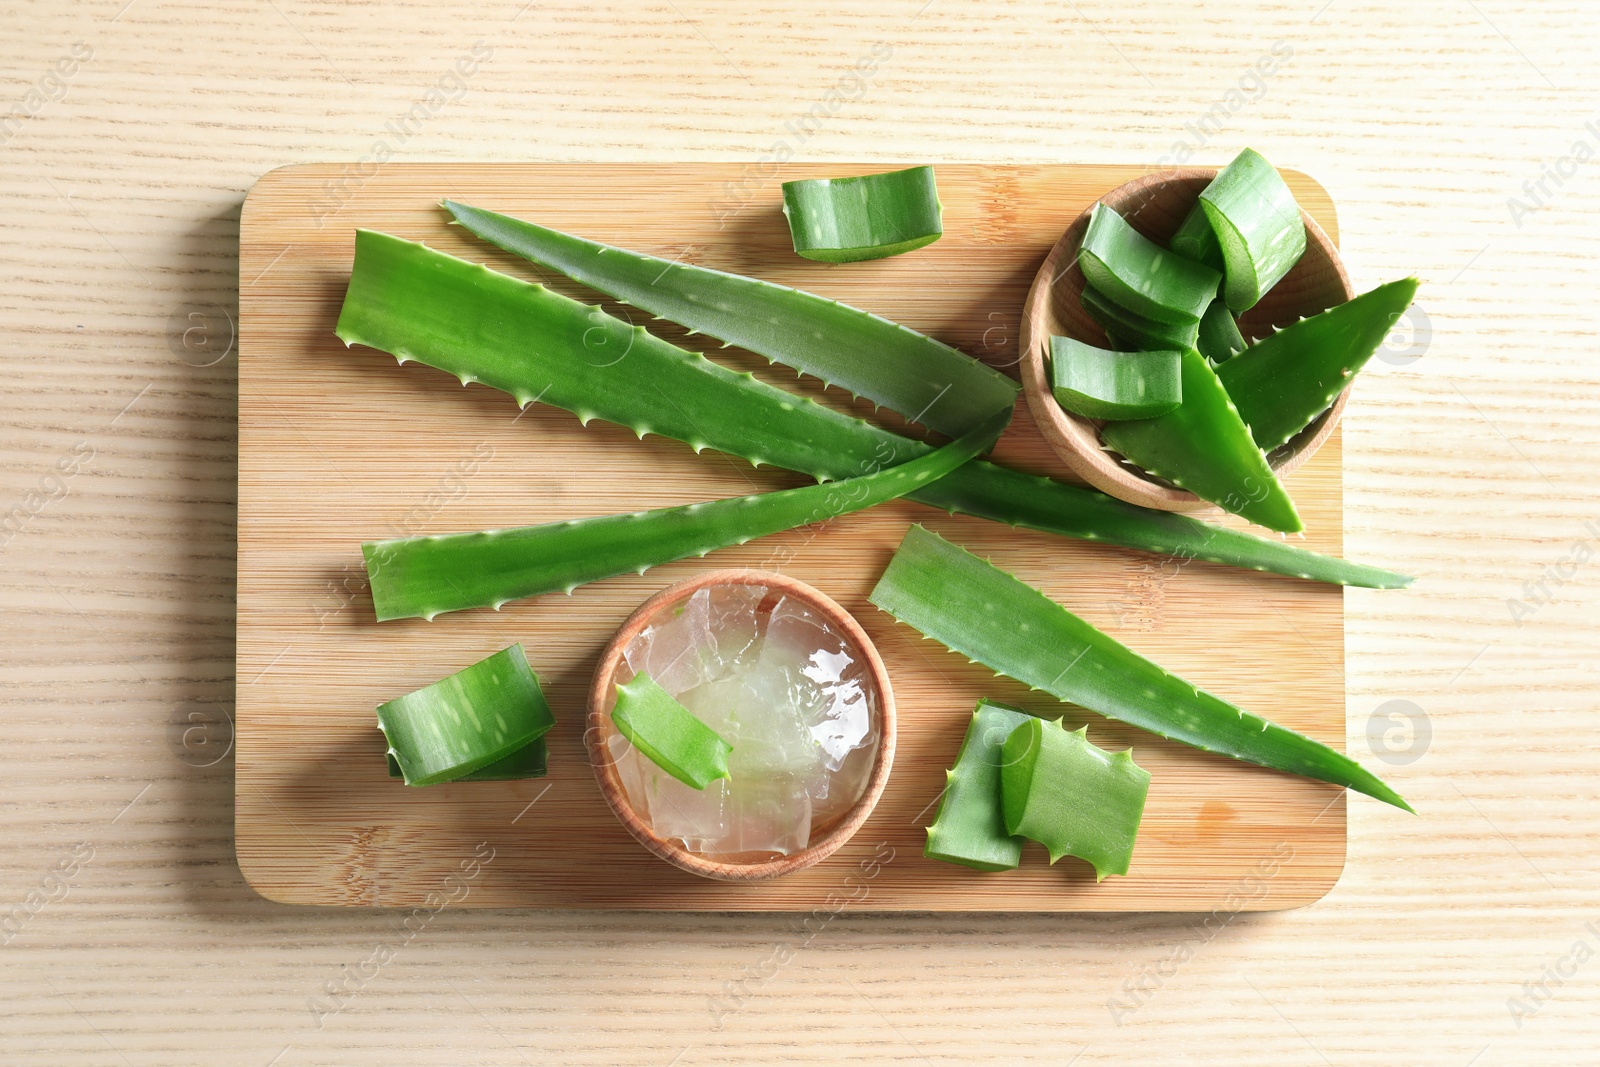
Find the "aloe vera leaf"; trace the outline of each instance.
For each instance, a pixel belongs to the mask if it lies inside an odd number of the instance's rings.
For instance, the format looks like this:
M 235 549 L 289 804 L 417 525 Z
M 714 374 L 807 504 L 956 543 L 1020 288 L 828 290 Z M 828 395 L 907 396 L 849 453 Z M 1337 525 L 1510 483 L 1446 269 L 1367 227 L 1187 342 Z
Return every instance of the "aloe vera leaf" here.
M 938 480 L 994 444 L 1011 416 L 1009 408 L 955 442 L 894 467 L 842 481 L 669 508 L 545 524 L 517 529 L 399 539 L 362 545 L 378 620 L 417 617 L 431 619 L 442 612 L 489 606 L 497 609 L 508 601 L 560 590 L 569 593 L 578 585 L 680 559 L 871 507 Z
M 1126 875 L 1148 794 L 1150 773 L 1134 764 L 1130 748 L 1112 754 L 1087 741 L 1087 728 L 1065 731 L 1060 719 L 1049 721 L 1032 717 L 1015 728 L 1002 745 L 1001 795 L 1006 830 L 1045 845 L 1052 865 L 1066 854 L 1088 861 L 1095 870 L 1097 883 L 1108 874 Z
M 826 263 L 853 262 L 883 258 L 917 249 L 935 241 L 942 235 L 941 210 L 932 166 L 920 166 L 897 171 L 869 175 L 791 181 L 783 184 L 784 206 L 796 255 Z
M 1265 452 L 1280 447 L 1323 412 L 1372 356 L 1414 297 L 1419 283 L 1413 277 L 1382 285 L 1349 301 L 1277 331 L 1217 368 L 1217 376 L 1258 444 Z
M 361 343 L 502 389 L 524 405 L 537 398 L 578 415 L 663 434 L 699 448 L 708 447 L 798 470 L 842 478 L 902 463 L 931 451 L 930 446 L 830 411 L 642 334 L 596 310 L 535 286 L 388 235 L 357 231 L 355 264 L 336 332 L 347 344 Z M 908 496 L 928 505 L 1065 536 L 1319 581 L 1379 588 L 1403 588 L 1413 579 L 1175 515 L 1140 508 L 1095 491 L 976 460 Z M 591 329 L 602 336 L 638 339 L 621 357 L 598 362 L 584 335 Z
M 1013 379 L 950 346 L 875 315 L 820 296 L 747 277 L 666 260 L 583 239 L 513 218 L 446 200 L 443 207 L 467 230 L 495 245 L 649 313 L 731 345 L 736 345 L 842 388 L 950 436 L 965 434 L 998 410 L 1012 408 L 1020 387 Z
M 1123 309 L 1091 287 L 1087 286 L 1081 292 L 1080 301 L 1086 312 L 1107 332 L 1108 338 L 1125 350 L 1181 350 L 1195 347 L 1200 323 L 1176 324 L 1159 322 Z
M 641 437 L 650 432 L 683 441 L 697 451 L 710 446 L 757 463 L 772 463 L 822 479 L 861 473 L 839 455 L 871 456 L 878 466 L 893 466 L 926 452 L 928 447 L 732 371 L 607 314 L 546 289 L 382 233 L 357 230 L 354 270 L 335 332 L 343 340 L 389 351 L 402 363 L 413 359 L 456 375 L 464 384 L 476 381 L 510 393 L 521 406 L 539 400 L 574 413 L 584 423 L 596 417 L 628 427 Z
M 1177 409 L 1182 400 L 1180 372 L 1181 351 L 1111 352 L 1065 337 L 1051 337 L 1052 394 L 1063 409 L 1091 419 L 1118 420 L 1152 418 Z
M 1161 322 L 1180 324 L 1196 323 L 1217 292 L 1222 277 L 1210 268 L 1177 255 L 1143 237 L 1110 206 L 1098 202 L 1092 209 L 1090 222 L 1079 250 L 1078 263 L 1088 283 L 1113 302 L 1130 311 Z
M 928 637 L 990 669 L 1050 695 L 1196 748 L 1350 788 L 1411 811 L 1389 787 L 1349 758 L 1308 737 L 1248 713 L 1163 670 L 1013 576 L 918 525 L 912 525 L 868 600 Z
M 1202 205 L 1197 201 L 1169 242 L 1170 249 L 1180 256 L 1205 265 L 1220 273 L 1226 269 L 1220 244 Z
M 377 707 L 378 724 L 407 785 L 423 786 L 460 778 L 506 757 L 542 737 L 556 722 L 520 644 L 515 644 L 439 681 Z
M 971 718 L 954 766 L 946 772 L 946 785 L 933 823 L 928 827 L 924 856 L 985 871 L 1009 870 L 1019 866 L 1023 840 L 1007 831 L 1001 803 L 1002 744 L 1018 726 L 1031 717 L 1027 712 L 980 699 Z
M 1210 365 L 1198 352 L 1190 350 L 1181 357 L 1183 403 L 1175 410 L 1155 418 L 1105 424 L 1101 432 L 1102 442 L 1141 468 L 1253 522 L 1281 532 L 1298 532 L 1304 528 L 1295 508 Z
M 1306 233 L 1299 206 L 1278 171 L 1256 151 L 1246 148 L 1201 192 L 1199 202 L 1220 245 L 1225 265 L 1223 292 L 1228 307 L 1238 314 L 1250 309 L 1299 261 L 1306 248 Z
M 611 717 L 618 730 L 649 759 L 675 778 L 695 789 L 703 789 L 713 780 L 731 777 L 726 759 L 734 747 L 674 698 L 646 673 L 640 673 L 628 682 L 617 685 L 617 701 Z
M 498 761 L 451 781 L 456 782 L 511 781 L 543 777 L 548 774 L 548 748 L 544 738 L 539 738 Z M 389 776 L 393 778 L 403 777 L 399 764 L 393 755 L 386 754 Z
M 1232 314 L 1221 299 L 1213 301 L 1199 324 L 1198 337 L 1195 345 L 1213 366 L 1219 366 L 1244 350 L 1247 346 Z

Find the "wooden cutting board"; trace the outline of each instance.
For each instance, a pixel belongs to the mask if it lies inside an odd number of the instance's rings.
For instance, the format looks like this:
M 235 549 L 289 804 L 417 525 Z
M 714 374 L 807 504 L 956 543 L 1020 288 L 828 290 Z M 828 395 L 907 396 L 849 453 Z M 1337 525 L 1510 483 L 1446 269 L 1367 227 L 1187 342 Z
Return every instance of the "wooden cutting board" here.
M 1341 589 L 1020 531 L 903 502 L 555 596 L 425 621 L 375 623 L 358 546 L 366 539 L 524 525 L 801 485 L 801 478 L 624 430 L 536 404 L 520 415 L 510 397 L 368 349 L 347 348 L 332 335 L 359 226 L 388 231 L 593 301 L 593 295 L 448 225 L 436 202 L 446 196 L 643 251 L 817 291 L 900 321 L 1004 368 L 1014 366 L 1020 309 L 1035 269 L 1069 221 L 1103 192 L 1142 172 L 1114 166 L 940 166 L 945 237 L 913 255 L 833 267 L 794 257 L 779 208 L 781 180 L 884 168 L 731 164 L 321 165 L 284 168 L 261 178 L 244 204 L 241 229 L 236 847 L 243 874 L 261 894 L 278 901 L 321 905 L 636 908 L 696 910 L 1155 910 L 1229 913 L 1306 905 L 1335 884 L 1345 859 L 1345 798 L 1338 789 L 1197 752 L 1028 692 L 896 624 L 865 599 L 910 521 L 919 521 L 1005 567 L 1155 661 L 1221 696 L 1342 749 L 1345 733 Z M 582 747 L 583 696 L 600 649 L 628 613 L 651 593 L 704 567 L 773 567 L 819 587 L 855 613 L 879 647 L 894 681 L 901 731 L 892 780 L 872 817 L 850 843 L 820 866 L 775 882 L 742 886 L 700 880 L 649 855 L 618 824 L 599 794 Z M 1111 749 L 1131 746 L 1153 781 L 1130 875 L 1097 885 L 1088 866 L 1070 857 L 1052 868 L 1035 845 L 1014 873 L 982 874 L 922 858 L 923 832 L 975 702 L 983 695 L 1088 726 L 1092 740 Z M 373 708 L 516 641 L 523 641 L 561 722 L 549 737 L 551 775 L 545 780 L 407 788 L 387 776 Z M 1343 507 L 1339 435 L 1288 481 L 1315 551 L 1339 553 Z M 822 396 L 820 385 L 662 322 L 649 328 L 786 387 Z M 1005 463 L 1048 474 L 1062 472 L 1021 405 L 996 455 Z M 1299 200 L 1336 239 L 1334 209 L 1325 191 L 1302 175 L 1289 175 Z M 824 401 L 871 415 L 834 389 Z

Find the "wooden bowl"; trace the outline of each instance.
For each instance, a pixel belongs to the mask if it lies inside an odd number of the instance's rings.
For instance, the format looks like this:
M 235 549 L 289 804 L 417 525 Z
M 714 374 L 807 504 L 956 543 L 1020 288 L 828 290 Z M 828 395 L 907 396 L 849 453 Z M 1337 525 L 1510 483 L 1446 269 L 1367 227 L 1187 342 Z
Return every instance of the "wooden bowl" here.
M 1031 413 L 1046 440 L 1074 474 L 1105 493 L 1146 508 L 1183 512 L 1209 506 L 1207 502 L 1150 474 L 1103 447 L 1099 436 L 1100 422 L 1066 412 L 1051 395 L 1047 355 L 1051 335 L 1064 335 L 1100 347 L 1110 347 L 1104 332 L 1080 305 L 1085 279 L 1076 262 L 1092 206 L 1072 223 L 1045 259 L 1026 298 L 1019 338 L 1021 378 Z M 1307 250 L 1295 267 L 1238 321 L 1247 341 L 1352 299 L 1354 295 L 1334 243 L 1310 216 L 1301 210 L 1307 233 Z M 1148 238 L 1164 246 L 1217 172 L 1215 168 L 1186 168 L 1149 175 L 1125 184 L 1100 198 Z M 1347 388 L 1320 417 L 1267 457 L 1273 470 L 1285 476 L 1310 458 L 1332 433 L 1348 400 Z
M 778 573 L 747 569 L 709 571 L 678 583 L 649 598 L 625 621 L 602 653 L 590 690 L 585 740 L 601 792 L 622 824 L 651 852 L 684 870 L 709 878 L 730 881 L 754 881 L 774 878 L 812 866 L 838 850 L 868 818 L 887 784 L 895 752 L 896 716 L 890 680 L 878 652 L 864 630 L 844 608 L 814 587 Z M 855 805 L 832 823 L 800 853 L 749 862 L 727 861 L 686 849 L 680 842 L 659 837 L 631 805 L 610 751 L 609 739 L 616 730 L 610 715 L 615 702 L 615 681 L 619 670 L 628 671 L 623 650 L 653 620 L 704 587 L 726 584 L 764 585 L 771 594 L 792 597 L 816 612 L 848 640 L 866 669 L 878 718 L 879 742 L 865 790 Z

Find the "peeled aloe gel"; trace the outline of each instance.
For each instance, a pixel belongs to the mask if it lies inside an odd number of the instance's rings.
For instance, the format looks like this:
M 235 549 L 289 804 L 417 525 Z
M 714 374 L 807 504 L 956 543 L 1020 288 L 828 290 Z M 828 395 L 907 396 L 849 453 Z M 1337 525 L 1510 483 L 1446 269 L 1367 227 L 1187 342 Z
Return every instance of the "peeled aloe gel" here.
M 1025 712 L 981 699 L 972 715 L 954 766 L 946 772 L 946 785 L 934 822 L 928 827 L 924 856 L 987 871 L 1002 871 L 1019 866 L 1023 840 L 1007 831 L 1001 801 L 1002 746 L 1008 736 L 1030 716 Z
M 1068 733 L 1059 720 L 1047 721 L 1031 716 L 1008 736 L 1002 747 L 1001 793 L 1006 830 L 1044 844 L 1052 864 L 1069 854 L 1091 863 L 1100 882 L 1107 874 L 1126 875 L 1146 800 L 1151 775 L 1132 761 L 1131 749 L 1111 754 L 1088 742 L 1085 728 Z

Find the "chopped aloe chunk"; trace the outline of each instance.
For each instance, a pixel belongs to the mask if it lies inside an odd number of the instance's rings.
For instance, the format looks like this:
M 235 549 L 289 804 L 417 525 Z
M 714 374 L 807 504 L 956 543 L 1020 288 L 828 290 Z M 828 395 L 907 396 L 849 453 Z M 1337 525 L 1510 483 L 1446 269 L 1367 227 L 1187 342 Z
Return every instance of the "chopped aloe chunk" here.
M 1091 287 L 1086 286 L 1082 291 L 1080 301 L 1085 310 L 1106 332 L 1114 347 L 1124 351 L 1147 350 L 1181 350 L 1196 347 L 1199 323 L 1179 324 L 1159 322 L 1123 309 Z
M 1007 831 L 1001 804 L 1002 744 L 1030 714 L 982 699 L 975 708 L 953 768 L 946 772 L 946 784 L 935 819 L 928 828 L 924 856 L 987 871 L 1016 869 L 1020 861 L 1023 840 Z
M 458 779 L 515 753 L 544 735 L 556 722 L 519 643 L 437 682 L 377 707 L 378 724 L 407 785 L 422 786 Z
M 496 762 L 451 781 L 458 782 L 510 781 L 544 777 L 548 772 L 548 747 L 544 738 L 540 738 Z M 388 776 L 395 778 L 403 777 L 398 761 L 392 754 L 387 754 Z
M 1111 352 L 1066 337 L 1051 337 L 1052 392 L 1063 409 L 1091 419 L 1118 420 L 1153 418 L 1176 409 L 1182 401 L 1180 371 L 1181 351 Z
M 1210 365 L 1201 354 L 1192 350 L 1181 355 L 1182 405 L 1156 418 L 1107 423 L 1101 430 L 1102 442 L 1139 467 L 1229 511 L 1274 530 L 1293 534 L 1304 528 L 1297 511 Z
M 1225 267 L 1221 246 L 1201 204 L 1197 202 L 1183 221 L 1169 243 L 1171 250 L 1184 258 L 1203 264 L 1219 272 L 1224 271 Z
M 1409 278 L 1382 285 L 1343 304 L 1290 325 L 1260 341 L 1217 369 L 1217 376 L 1260 447 L 1266 452 L 1281 446 L 1321 414 L 1367 362 L 1412 301 L 1418 286 L 1417 279 Z
M 617 701 L 611 717 L 618 730 L 649 759 L 675 778 L 695 789 L 703 789 L 713 780 L 730 777 L 727 761 L 732 746 L 673 697 L 646 673 L 640 673 L 627 683 L 617 685 Z
M 1108 874 L 1126 875 L 1147 796 L 1151 774 L 1133 763 L 1130 749 L 1111 754 L 1088 742 L 1085 727 L 1071 733 L 1063 728 L 1060 719 L 1050 722 L 1031 716 L 1011 733 L 1002 747 L 1002 801 L 1007 831 L 1043 843 L 1053 864 L 1066 854 L 1088 861 L 1095 869 L 1097 883 Z
M 887 257 L 920 248 L 942 236 L 941 208 L 932 167 L 924 166 L 886 173 L 839 178 L 784 182 L 784 211 L 789 223 L 795 253 L 803 257 L 824 262 L 853 262 Z
M 1077 259 L 1087 281 L 1100 293 L 1127 310 L 1161 322 L 1181 324 L 1196 324 L 1217 292 L 1222 277 L 1210 268 L 1177 255 L 1144 238 L 1111 207 L 1099 202 L 1092 208 L 1091 218 Z
M 1200 194 L 1200 204 L 1219 242 L 1225 265 L 1223 293 L 1229 308 L 1238 314 L 1254 306 L 1300 259 L 1306 248 L 1306 232 L 1298 204 L 1277 170 L 1256 151 L 1246 148 Z
M 1215 366 L 1225 362 L 1246 348 L 1246 343 L 1232 314 L 1221 299 L 1213 301 L 1200 322 L 1197 339 L 1195 347 Z

